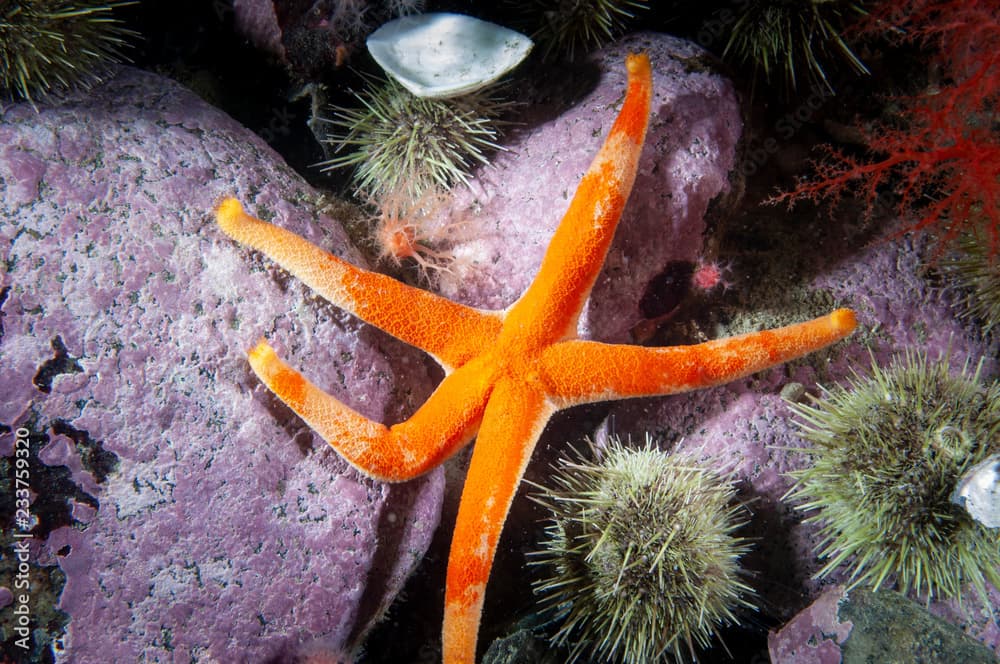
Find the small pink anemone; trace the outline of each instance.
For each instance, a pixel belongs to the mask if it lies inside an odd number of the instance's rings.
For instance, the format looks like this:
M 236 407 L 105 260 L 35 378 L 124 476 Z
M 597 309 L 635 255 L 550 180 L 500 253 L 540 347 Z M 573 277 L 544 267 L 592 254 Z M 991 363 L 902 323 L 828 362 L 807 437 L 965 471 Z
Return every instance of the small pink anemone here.
M 449 272 L 456 258 L 449 248 L 460 237 L 463 224 L 453 221 L 447 211 L 447 195 L 444 191 L 431 190 L 414 199 L 403 191 L 393 192 L 372 203 L 378 208 L 373 234 L 381 258 L 390 260 L 399 266 L 408 259 L 414 262 L 425 280 L 432 281 L 433 272 Z
M 713 261 L 709 262 L 699 262 L 696 266 L 691 279 L 691 283 L 693 287 L 701 291 L 706 292 L 710 291 L 721 285 L 725 291 L 732 284 L 724 278 L 730 267 Z

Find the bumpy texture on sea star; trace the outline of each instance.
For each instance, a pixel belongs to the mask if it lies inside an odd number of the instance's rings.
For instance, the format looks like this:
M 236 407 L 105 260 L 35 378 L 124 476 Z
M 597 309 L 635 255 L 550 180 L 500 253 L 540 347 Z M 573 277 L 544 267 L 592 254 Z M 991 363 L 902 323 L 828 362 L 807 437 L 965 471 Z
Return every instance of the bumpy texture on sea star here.
M 566 215 L 556 231 L 534 281 L 520 299 L 505 310 L 492 312 L 467 307 L 346 263 L 292 233 L 247 215 L 236 199 L 225 199 L 217 209 L 218 224 L 235 240 L 258 249 L 331 302 L 404 341 L 429 352 L 444 368 L 447 375 L 425 404 L 407 420 L 389 427 L 365 418 L 321 390 L 280 360 L 264 340 L 248 354 L 252 369 L 269 388 L 360 471 L 387 481 L 406 481 L 436 466 L 477 437 L 453 533 L 447 576 L 443 634 L 444 664 L 473 664 L 484 595 L 497 544 L 512 499 L 542 429 L 555 411 L 574 405 L 612 399 L 671 394 L 721 384 L 820 349 L 848 335 L 856 325 L 855 313 L 846 309 L 797 325 L 692 345 L 655 348 L 607 344 L 575 339 L 577 318 L 600 271 L 636 174 L 648 119 L 652 84 L 649 60 L 644 54 L 627 57 L 628 87 L 623 106 L 601 150 L 582 179 Z

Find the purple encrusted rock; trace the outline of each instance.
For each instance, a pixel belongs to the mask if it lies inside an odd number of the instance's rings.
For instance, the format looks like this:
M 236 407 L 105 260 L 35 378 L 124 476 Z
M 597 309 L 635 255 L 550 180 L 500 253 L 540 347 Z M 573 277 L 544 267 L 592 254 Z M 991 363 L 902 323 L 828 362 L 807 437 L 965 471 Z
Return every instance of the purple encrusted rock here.
M 275 3 L 270 0 L 233 0 L 234 23 L 237 31 L 246 37 L 257 48 L 281 59 L 285 59 L 285 49 L 282 43 L 282 35 Z
M 52 588 L 69 625 L 48 635 L 63 658 L 72 662 L 199 661 L 282 661 L 304 644 L 322 643 L 328 651 L 350 650 L 385 609 L 425 550 L 438 523 L 444 484 L 440 469 L 409 483 L 389 485 L 366 479 L 337 456 L 263 386 L 249 369 L 244 351 L 266 335 L 286 359 L 325 389 L 370 418 L 390 423 L 402 419 L 427 397 L 435 381 L 425 356 L 344 314 L 256 254 L 236 245 L 215 226 L 211 210 L 222 196 L 235 195 L 251 210 L 356 263 L 361 260 L 336 221 L 316 212 L 316 195 L 262 140 L 173 81 L 125 67 L 105 85 L 52 106 L 9 105 L 0 115 L 0 251 L 7 270 L 0 275 L 0 453 L 9 458 L 18 426 L 30 433 L 32 512 L 31 572 L 40 603 L 42 579 L 58 564 L 66 583 Z
M 771 631 L 767 639 L 771 664 L 838 664 L 845 662 L 959 662 L 965 664 L 995 664 L 996 658 L 992 650 L 963 633 L 958 627 L 927 612 L 923 605 L 892 591 L 873 592 L 859 588 L 848 591 L 842 586 L 833 586 L 825 591 L 813 602 L 780 629 Z
M 710 56 L 696 45 L 665 34 L 640 32 L 595 52 L 583 65 L 554 65 L 550 76 L 534 91 L 500 152 L 470 180 L 471 188 L 455 187 L 452 216 L 463 226 L 458 243 L 452 249 L 456 259 L 451 271 L 440 274 L 438 291 L 453 299 L 488 309 L 503 309 L 519 297 L 534 277 L 554 231 L 566 210 L 579 182 L 604 141 L 620 107 L 627 83 L 626 54 L 645 51 L 652 61 L 653 87 L 650 121 L 637 176 L 609 254 L 580 321 L 580 336 L 615 342 L 630 341 L 630 329 L 643 318 L 638 305 L 648 284 L 672 261 L 696 261 L 701 254 L 706 212 L 714 198 L 728 191 L 743 121 L 732 83 L 709 68 Z
M 853 625 L 848 621 L 841 621 L 838 616 L 838 605 L 844 598 L 843 587 L 833 587 L 827 590 L 808 607 L 802 611 L 780 629 L 769 634 L 769 652 L 772 664 L 840 664 L 842 655 L 840 646 L 850 636 Z

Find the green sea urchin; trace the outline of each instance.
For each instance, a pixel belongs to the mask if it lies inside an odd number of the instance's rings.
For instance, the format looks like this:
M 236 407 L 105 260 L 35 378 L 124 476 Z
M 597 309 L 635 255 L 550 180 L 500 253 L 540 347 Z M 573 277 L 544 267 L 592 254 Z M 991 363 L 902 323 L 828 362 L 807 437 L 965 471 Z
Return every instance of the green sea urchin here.
M 953 278 L 957 285 L 968 293 L 963 300 L 963 315 L 980 321 L 984 332 L 989 332 L 995 328 L 1000 329 L 1000 259 L 995 248 L 990 247 L 991 238 L 969 233 L 959 238 L 957 245 L 959 252 L 943 261 L 943 266 L 947 274 Z
M 121 51 L 128 39 L 138 35 L 122 26 L 112 15 L 113 8 L 136 4 L 132 1 L 102 3 L 85 0 L 27 0 L 19 2 L 6 2 L 0 5 L 0 87 L 9 96 L 34 101 L 50 93 L 61 92 L 78 86 L 87 87 L 99 81 L 103 65 L 123 60 Z
M 860 3 L 836 0 L 749 0 L 744 7 L 733 27 L 722 57 L 752 67 L 755 75 L 762 74 L 768 84 L 776 83 L 779 75 L 790 90 L 796 90 L 804 67 L 807 79 L 832 92 L 832 87 L 824 70 L 825 61 L 843 60 L 857 73 L 868 73 L 867 69 L 840 35 L 847 14 L 864 14 Z
M 735 622 L 734 611 L 751 607 L 752 590 L 740 579 L 739 559 L 750 546 L 734 532 L 744 524 L 744 508 L 734 501 L 734 488 L 720 476 L 680 455 L 661 452 L 648 441 L 645 447 L 632 450 L 615 441 L 603 452 L 603 460 L 595 464 L 581 458 L 561 461 L 553 480 L 554 486 L 534 498 L 553 513 L 542 549 L 533 554 L 531 565 L 542 566 L 548 576 L 535 583 L 543 605 L 553 610 L 560 625 L 552 640 L 558 645 L 570 645 L 572 662 L 588 653 L 601 662 L 652 663 L 668 657 L 683 661 L 697 647 L 707 647 L 718 628 Z
M 512 105 L 495 97 L 487 90 L 447 99 L 417 97 L 392 80 L 358 95 L 361 108 L 336 107 L 333 119 L 326 120 L 336 128 L 327 141 L 339 155 L 321 164 L 325 170 L 347 167 L 355 167 L 354 179 L 359 190 L 376 199 L 391 193 L 405 193 L 415 200 L 434 187 L 447 188 L 458 182 L 465 182 L 473 164 L 488 164 L 487 153 L 501 148 L 498 144 L 500 115 Z
M 820 525 L 821 539 L 816 550 L 827 561 L 816 576 L 824 576 L 844 564 L 849 570 L 852 585 L 867 584 L 877 589 L 892 578 L 903 593 L 913 590 L 929 600 L 936 597 L 957 598 L 969 581 L 986 602 L 985 580 L 1000 588 L 1000 535 L 974 522 L 962 508 L 951 502 L 951 495 L 964 472 L 1000 450 L 1000 382 L 987 386 L 980 384 L 980 368 L 971 376 L 966 368 L 956 376 L 950 374 L 947 360 L 929 362 L 924 355 L 910 352 L 885 369 L 873 364 L 871 378 L 854 377 L 847 386 L 828 391 L 811 405 L 792 404 L 804 438 L 814 446 L 799 451 L 812 456 L 812 466 L 791 473 L 796 482 L 789 495 L 801 502 L 798 508 L 814 512 L 806 521 Z
M 528 3 L 517 3 L 529 17 L 534 17 L 533 23 L 535 27 L 531 37 L 543 46 L 543 58 L 548 59 L 555 54 L 565 55 L 571 59 L 579 52 L 594 49 L 615 38 L 623 31 L 625 25 L 634 15 L 634 11 L 648 9 L 648 0 L 534 0 Z

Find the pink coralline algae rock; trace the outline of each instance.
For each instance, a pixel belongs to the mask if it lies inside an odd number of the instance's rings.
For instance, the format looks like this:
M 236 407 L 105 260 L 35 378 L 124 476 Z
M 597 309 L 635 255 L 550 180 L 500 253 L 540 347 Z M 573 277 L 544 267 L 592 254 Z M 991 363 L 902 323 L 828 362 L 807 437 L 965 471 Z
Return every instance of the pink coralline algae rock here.
M 281 30 L 275 5 L 271 0 L 233 0 L 233 8 L 236 26 L 239 32 L 249 39 L 254 46 L 281 59 L 285 58 L 285 51 L 281 37 Z
M 376 421 L 398 422 L 426 397 L 434 383 L 425 357 L 325 303 L 279 269 L 225 237 L 214 224 L 211 209 L 222 195 L 235 195 L 258 213 L 353 261 L 361 260 L 336 222 L 315 212 L 315 194 L 260 139 L 170 80 L 126 68 L 92 94 L 35 110 L 25 104 L 7 107 L 0 119 L 0 251 L 6 267 L 0 283 L 0 432 L 0 455 L 10 458 L 18 426 L 31 434 L 32 570 L 36 583 L 57 564 L 65 574 L 65 586 L 53 589 L 69 624 L 52 647 L 72 662 L 201 661 L 250 662 L 283 661 L 303 643 L 322 643 L 327 650 L 350 649 L 387 605 L 426 549 L 439 518 L 444 476 L 440 470 L 412 482 L 389 486 L 361 477 L 257 382 L 244 353 L 264 334 L 317 384 Z
M 769 648 L 772 664 L 838 664 L 842 661 L 840 645 L 850 636 L 853 625 L 849 621 L 843 622 L 839 620 L 837 610 L 839 602 L 843 599 L 843 588 L 833 587 L 824 592 L 815 602 L 804 610 L 777 632 L 773 632 L 769 637 Z
M 858 588 L 848 591 L 842 586 L 835 586 L 826 590 L 810 605 L 780 629 L 769 634 L 768 647 L 771 664 L 852 664 L 866 662 L 900 663 L 921 662 L 961 662 L 965 664 L 995 664 L 997 658 L 990 649 L 970 638 L 955 626 L 932 616 L 922 605 L 891 591 L 872 592 Z
M 581 178 L 603 142 L 620 107 L 626 85 L 625 57 L 630 52 L 646 51 L 651 59 L 654 89 L 649 127 L 636 181 L 609 254 L 580 323 L 580 336 L 618 342 L 630 340 L 629 330 L 641 319 L 638 303 L 648 283 L 672 260 L 694 261 L 701 253 L 706 211 L 713 199 L 728 190 L 742 124 L 739 106 L 730 82 L 710 70 L 708 55 L 697 46 L 665 34 L 639 32 L 597 52 L 585 64 L 552 71 L 543 87 L 529 94 L 524 113 L 489 166 L 479 169 L 468 188 L 456 187 L 453 218 L 466 227 L 458 232 L 461 238 L 453 248 L 456 260 L 451 272 L 441 273 L 437 290 L 454 299 L 488 309 L 503 309 L 519 297 L 533 278 L 556 227 L 565 212 Z

